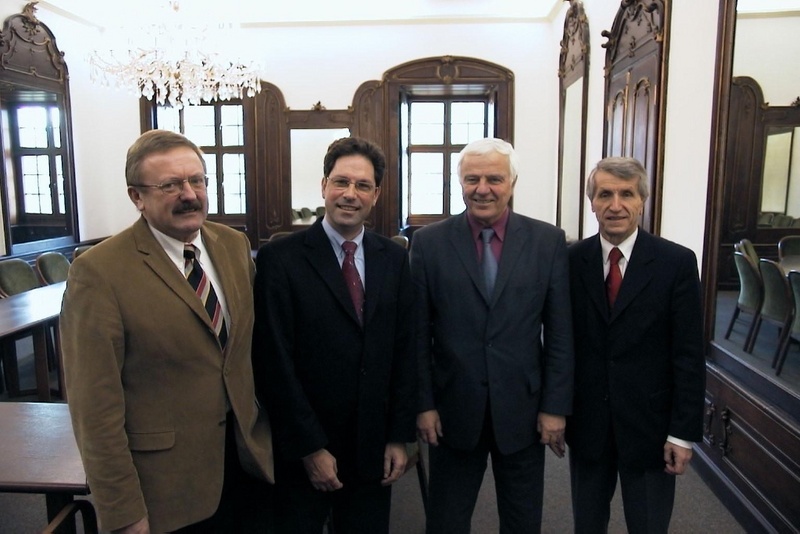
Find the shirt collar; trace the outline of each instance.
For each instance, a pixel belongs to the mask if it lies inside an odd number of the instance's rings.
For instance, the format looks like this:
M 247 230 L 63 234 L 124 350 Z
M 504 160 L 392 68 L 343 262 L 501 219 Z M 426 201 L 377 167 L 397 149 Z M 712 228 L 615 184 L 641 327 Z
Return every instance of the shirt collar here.
M 347 240 L 333 228 L 325 218 L 322 218 L 322 224 L 323 228 L 331 243 L 337 253 L 342 250 L 342 244 Z M 362 244 L 365 231 L 364 227 L 362 226 L 361 230 L 357 236 L 349 241 L 355 242 L 358 246 L 356 250 L 360 250 Z
M 489 226 L 494 229 L 496 237 L 502 242 L 504 241 L 505 234 L 510 212 L 510 208 L 506 207 L 503 213 L 498 220 Z M 473 236 L 473 240 L 479 240 L 481 231 L 488 226 L 485 226 L 471 215 L 468 210 L 467 215 L 467 220 Z
M 614 245 L 608 241 L 600 234 L 600 239 L 603 256 L 603 261 L 604 263 L 608 262 L 608 257 L 610 252 L 615 246 L 620 249 L 620 251 L 623 255 L 624 259 L 629 262 L 631 257 L 634 246 L 639 231 L 638 226 L 631 235 L 618 245 Z
M 176 239 L 167 235 L 150 225 L 147 225 L 155 238 L 162 247 L 172 261 L 178 266 L 179 270 L 183 271 L 184 257 L 184 242 Z M 202 240 L 201 231 L 199 231 L 194 239 L 190 243 L 194 245 L 200 253 L 197 258 L 202 258 L 205 251 Z

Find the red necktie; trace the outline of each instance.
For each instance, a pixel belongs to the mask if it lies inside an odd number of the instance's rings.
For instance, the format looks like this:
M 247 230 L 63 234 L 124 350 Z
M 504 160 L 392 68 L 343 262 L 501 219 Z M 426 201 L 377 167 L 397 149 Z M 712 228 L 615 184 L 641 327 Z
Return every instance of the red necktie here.
M 195 246 L 191 244 L 184 244 L 184 256 L 185 260 L 184 271 L 186 277 L 198 296 L 211 319 L 213 328 L 217 335 L 221 345 L 224 348 L 227 338 L 227 330 L 222 309 L 215 291 L 211 282 L 197 260 L 197 252 Z
M 363 323 L 363 314 L 364 290 L 362 282 L 355 264 L 354 254 L 357 247 L 356 243 L 352 241 L 346 241 L 341 245 L 346 255 L 342 264 L 342 272 L 360 323 Z
M 621 285 L 622 279 L 621 271 L 619 265 L 619 261 L 623 256 L 619 248 L 615 247 L 609 252 L 609 272 L 606 281 L 607 292 L 609 307 L 613 309 L 614 305 L 616 299 Z

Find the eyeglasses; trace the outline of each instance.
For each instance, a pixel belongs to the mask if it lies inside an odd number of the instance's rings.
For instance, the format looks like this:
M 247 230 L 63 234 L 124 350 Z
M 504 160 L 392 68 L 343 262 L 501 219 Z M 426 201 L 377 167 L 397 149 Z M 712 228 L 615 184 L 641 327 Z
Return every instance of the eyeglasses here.
M 351 185 L 355 186 L 357 192 L 367 194 L 371 193 L 376 189 L 376 185 L 370 182 L 362 181 L 352 182 L 346 179 L 340 178 L 330 179 L 332 178 L 327 178 L 327 180 L 332 187 L 336 190 L 343 191 L 349 189 Z
M 204 176 L 197 176 L 186 179 L 176 179 L 168 180 L 156 185 L 140 184 L 134 184 L 135 187 L 159 188 L 163 194 L 172 196 L 180 194 L 183 189 L 185 183 L 188 183 L 192 190 L 198 192 L 206 190 L 208 183 L 208 177 Z

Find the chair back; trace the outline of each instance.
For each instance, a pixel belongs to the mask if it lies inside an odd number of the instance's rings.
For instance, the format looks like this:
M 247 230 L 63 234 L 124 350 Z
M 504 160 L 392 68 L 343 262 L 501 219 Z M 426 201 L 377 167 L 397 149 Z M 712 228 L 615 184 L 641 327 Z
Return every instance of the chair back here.
M 734 252 L 734 258 L 740 282 L 740 289 L 737 304 L 739 308 L 753 314 L 758 313 L 761 307 L 764 297 L 764 287 L 757 265 L 747 256 L 741 252 Z
M 66 281 L 70 265 L 69 260 L 61 253 L 52 251 L 43 253 L 36 258 L 36 266 L 39 272 L 41 278 L 47 285 Z
M 0 297 L 7 297 L 21 293 L 35 288 L 40 286 L 39 278 L 33 268 L 25 260 L 15 258 L 0 261 Z
M 389 238 L 402 246 L 407 249 L 409 248 L 409 240 L 407 236 L 401 235 L 397 234 L 399 235 L 394 235 Z
M 288 231 L 279 231 L 274 233 L 269 237 L 269 241 L 277 240 L 278 239 L 292 234 L 294 232 Z
M 782 269 L 776 262 L 766 259 L 760 259 L 759 266 L 764 286 L 764 299 L 761 310 L 761 317 L 772 321 L 779 324 L 786 324 L 793 313 L 793 302 L 788 280 Z
M 785 236 L 778 241 L 778 255 L 780 260 L 782 261 L 789 256 L 800 256 L 800 235 L 788 235 L 790 236 Z
M 792 290 L 794 305 L 794 315 L 793 322 L 791 326 L 791 332 L 792 336 L 797 338 L 800 337 L 800 272 L 796 271 L 790 271 L 787 276 L 791 290 Z
M 318 206 L 315 211 L 315 214 L 317 218 L 321 218 L 325 216 L 325 207 L 323 206 Z
M 73 250 L 72 257 L 73 260 L 85 252 L 89 250 L 92 246 L 93 245 L 81 245 L 79 246 L 78 246 Z
M 759 262 L 759 256 L 752 242 L 748 239 L 745 238 L 739 241 L 739 247 L 740 251 L 747 255 L 753 262 L 757 266 Z

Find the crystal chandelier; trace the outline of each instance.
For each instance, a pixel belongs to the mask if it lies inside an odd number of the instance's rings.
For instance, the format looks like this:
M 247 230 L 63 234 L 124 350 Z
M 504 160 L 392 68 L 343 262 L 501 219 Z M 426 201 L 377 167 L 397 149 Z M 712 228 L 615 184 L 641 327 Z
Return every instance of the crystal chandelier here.
M 186 104 L 198 104 L 202 101 L 226 100 L 246 96 L 254 96 L 261 89 L 258 68 L 253 62 L 244 63 L 237 59 L 227 59 L 218 53 L 207 52 L 202 49 L 217 48 L 210 33 L 216 33 L 215 37 L 221 40 L 225 29 L 221 26 L 212 32 L 205 26 L 192 26 L 178 20 L 179 4 L 177 0 L 171 0 L 168 4 L 172 19 L 160 24 L 137 29 L 137 37 L 128 38 L 128 45 L 125 51 L 92 52 L 89 57 L 91 80 L 104 85 L 128 89 L 140 96 L 155 101 L 160 105 L 167 104 L 180 109 Z M 133 43 L 142 37 L 148 41 L 147 45 Z

